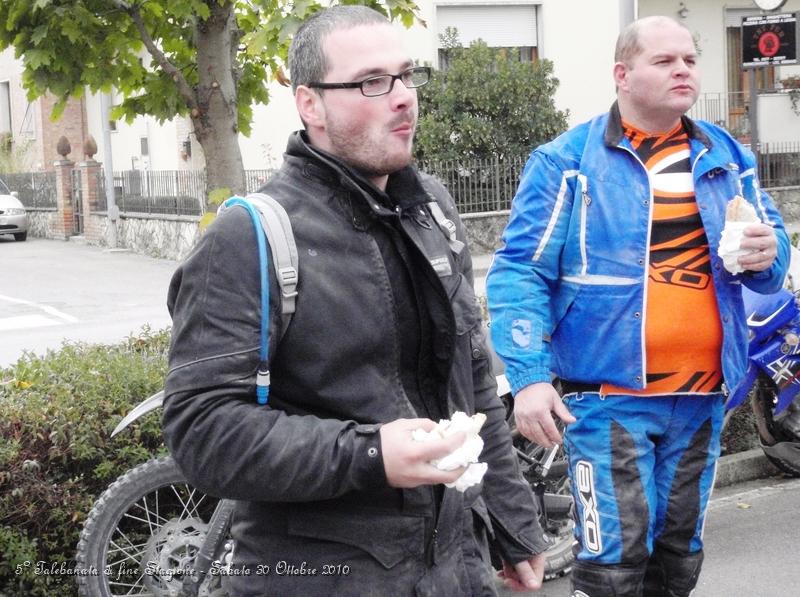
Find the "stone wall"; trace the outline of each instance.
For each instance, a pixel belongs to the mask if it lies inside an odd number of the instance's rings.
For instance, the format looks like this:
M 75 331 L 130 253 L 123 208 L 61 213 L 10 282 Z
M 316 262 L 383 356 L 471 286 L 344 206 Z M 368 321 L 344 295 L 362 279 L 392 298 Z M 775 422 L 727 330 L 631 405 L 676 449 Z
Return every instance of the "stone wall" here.
M 777 188 L 766 190 L 770 195 L 776 204 L 788 228 L 795 230 L 800 229 L 800 189 L 796 187 L 787 187 L 783 188 Z
M 59 216 L 56 208 L 26 208 L 28 219 L 28 233 L 30 237 L 47 238 L 57 238 L 61 239 L 62 237 L 56 236 L 53 231 L 56 229 Z
M 179 260 L 186 256 L 193 247 L 199 237 L 199 217 L 188 216 L 135 214 L 121 214 L 117 223 L 117 247 L 157 258 Z M 97 231 L 99 240 L 86 240 L 91 244 L 105 246 L 110 246 L 109 231 L 109 222 L 106 213 L 95 213 L 90 216 L 93 229 Z
M 500 245 L 500 238 L 509 218 L 510 211 L 491 212 L 475 214 L 467 214 L 462 216 L 471 253 L 475 255 L 480 254 L 493 253 Z

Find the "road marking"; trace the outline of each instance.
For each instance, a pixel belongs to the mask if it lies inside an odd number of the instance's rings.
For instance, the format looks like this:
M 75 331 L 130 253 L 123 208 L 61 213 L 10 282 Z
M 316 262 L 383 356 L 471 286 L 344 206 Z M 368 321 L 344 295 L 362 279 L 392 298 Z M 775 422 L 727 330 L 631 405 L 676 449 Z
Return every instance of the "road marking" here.
M 17 330 L 21 329 L 36 328 L 59 325 L 64 323 L 41 315 L 35 314 L 14 317 L 0 318 L 0 331 Z
M 21 304 L 41 310 L 48 314 L 61 320 L 64 322 L 73 323 L 78 322 L 78 319 L 68 314 L 62 312 L 48 305 L 40 304 L 22 299 L 15 298 L 3 295 L 0 295 L 0 300 L 12 303 Z M 16 318 L 7 318 L 11 320 Z

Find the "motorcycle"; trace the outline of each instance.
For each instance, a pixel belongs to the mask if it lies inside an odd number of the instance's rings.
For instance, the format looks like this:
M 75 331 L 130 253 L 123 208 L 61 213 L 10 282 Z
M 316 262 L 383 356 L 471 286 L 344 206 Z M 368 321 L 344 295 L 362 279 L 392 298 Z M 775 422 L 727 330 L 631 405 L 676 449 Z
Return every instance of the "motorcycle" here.
M 743 298 L 749 334 L 748 367 L 744 381 L 736 388 L 727 401 L 728 414 L 749 399 L 754 416 L 761 448 L 766 456 L 778 469 L 791 476 L 800 476 L 800 251 L 792 245 L 789 272 L 784 288 L 773 294 L 761 295 L 743 287 Z
M 76 556 L 78 568 L 102 571 L 98 574 L 78 577 L 79 594 L 84 597 L 107 597 L 121 595 L 222 597 L 227 594 L 222 587 L 221 579 L 230 563 L 232 544 L 229 539 L 229 529 L 235 502 L 206 495 L 189 484 L 170 456 L 150 459 L 124 473 L 109 486 L 93 505 L 81 533 Z M 530 483 L 539 506 L 541 524 L 552 540 L 547 555 L 545 578 L 553 578 L 568 573 L 572 562 L 572 497 L 563 453 L 556 448 L 548 450 L 529 442 L 514 430 L 510 393 L 502 375 L 498 380 L 511 425 L 514 447 L 524 477 Z M 124 417 L 111 434 L 115 436 L 136 420 L 162 406 L 164 392 L 159 392 L 138 405 Z M 502 566 L 494 553 L 493 560 L 496 567 Z

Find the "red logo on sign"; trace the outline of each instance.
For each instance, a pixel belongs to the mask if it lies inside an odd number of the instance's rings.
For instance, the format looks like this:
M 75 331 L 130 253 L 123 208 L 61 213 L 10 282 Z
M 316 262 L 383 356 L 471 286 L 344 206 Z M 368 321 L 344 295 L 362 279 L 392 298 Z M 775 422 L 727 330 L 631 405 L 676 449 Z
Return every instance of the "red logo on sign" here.
M 780 39 L 778 35 L 773 32 L 769 31 L 763 33 L 758 40 L 758 49 L 762 56 L 769 57 L 775 56 L 778 52 L 780 48 Z

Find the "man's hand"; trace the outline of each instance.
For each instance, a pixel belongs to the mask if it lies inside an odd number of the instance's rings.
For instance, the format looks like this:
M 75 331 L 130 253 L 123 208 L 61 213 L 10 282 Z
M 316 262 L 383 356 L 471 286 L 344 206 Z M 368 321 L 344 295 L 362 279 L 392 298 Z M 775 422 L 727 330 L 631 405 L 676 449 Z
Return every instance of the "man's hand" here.
M 738 263 L 746 270 L 757 272 L 764 271 L 770 268 L 777 255 L 777 241 L 773 228 L 763 223 L 748 225 L 744 230 L 744 237 L 740 245 L 740 249 L 750 249 L 756 251 L 738 258 Z
M 542 586 L 545 564 L 545 558 L 544 554 L 538 554 L 529 559 L 518 563 L 512 567 L 512 566 L 504 562 L 503 569 L 498 575 L 504 579 L 504 585 L 515 592 L 538 590 Z
M 525 387 L 514 396 L 514 405 L 515 421 L 517 429 L 524 437 L 544 447 L 548 448 L 561 443 L 561 437 L 551 413 L 555 413 L 564 423 L 572 423 L 576 420 L 563 403 L 560 396 L 552 385 L 548 383 L 536 383 Z
M 399 419 L 383 425 L 380 429 L 381 447 L 386 476 L 390 486 L 400 488 L 411 488 L 423 485 L 450 483 L 459 478 L 466 469 L 462 467 L 451 471 L 440 471 L 428 461 L 439 459 L 459 448 L 464 442 L 467 436 L 463 431 L 443 439 L 435 439 L 424 442 L 415 441 L 412 437 L 413 430 L 420 428 L 429 431 L 437 425 L 430 419 Z

